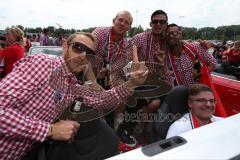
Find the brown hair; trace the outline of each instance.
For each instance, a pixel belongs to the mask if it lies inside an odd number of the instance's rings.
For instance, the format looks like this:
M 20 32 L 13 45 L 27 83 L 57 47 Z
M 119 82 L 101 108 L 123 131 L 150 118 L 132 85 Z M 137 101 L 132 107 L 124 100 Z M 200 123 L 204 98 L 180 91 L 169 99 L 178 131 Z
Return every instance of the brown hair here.
M 77 32 L 72 34 L 68 37 L 67 42 L 68 45 L 71 43 L 73 39 L 79 35 L 83 35 L 87 37 L 92 40 L 92 41 L 95 45 L 96 41 L 95 38 L 91 33 L 83 32 Z
M 208 86 L 204 84 L 194 84 L 190 86 L 189 85 L 188 92 L 188 96 L 194 96 L 200 93 L 200 92 L 207 91 L 212 92 L 212 89 Z
M 24 37 L 24 32 L 18 27 L 7 27 L 5 30 L 6 33 L 15 35 L 17 37 L 16 41 L 18 42 L 22 42 Z

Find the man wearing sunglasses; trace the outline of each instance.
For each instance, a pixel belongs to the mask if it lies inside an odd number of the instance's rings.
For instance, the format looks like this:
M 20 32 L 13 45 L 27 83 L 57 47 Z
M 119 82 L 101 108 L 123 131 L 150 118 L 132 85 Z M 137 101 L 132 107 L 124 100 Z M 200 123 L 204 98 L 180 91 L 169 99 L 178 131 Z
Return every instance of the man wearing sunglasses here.
M 139 58 L 141 61 L 157 63 L 163 63 L 161 60 L 160 62 L 158 56 L 159 54 L 159 48 L 162 53 L 163 51 L 161 50 L 165 50 L 165 30 L 167 26 L 168 22 L 168 18 L 167 13 L 162 10 L 157 10 L 152 13 L 151 18 L 150 24 L 151 30 L 146 32 L 140 33 L 134 36 L 131 40 L 137 47 L 138 49 L 138 54 Z
M 89 72 L 88 66 L 92 57 L 95 53 L 95 39 L 91 34 L 85 33 L 75 33 L 69 37 L 63 46 L 63 56 L 58 58 L 43 54 L 39 54 L 26 57 L 17 62 L 11 73 L 4 78 L 0 83 L 0 112 L 1 116 L 0 125 L 1 142 L 0 140 L 1 159 L 8 160 L 22 159 L 27 160 L 32 159 L 36 159 L 36 152 L 30 151 L 39 144 L 48 139 L 59 141 L 70 141 L 78 132 L 80 125 L 77 121 L 65 120 L 56 121 L 65 109 L 77 99 L 81 98 L 84 105 L 91 107 L 110 107 L 118 104 L 133 93 L 133 89 L 144 82 L 148 73 L 147 69 L 143 64 L 137 63 L 133 66 L 130 80 L 119 86 L 107 91 L 92 91 L 89 86 L 85 86 L 75 77 L 82 72 Z M 134 62 L 139 62 L 136 58 Z M 85 78 L 92 80 L 88 76 Z M 99 159 L 104 159 L 107 157 L 102 157 Z M 117 148 L 117 145 L 113 147 Z
M 224 108 L 212 82 L 210 72 L 216 68 L 217 62 L 213 55 L 208 53 L 208 42 L 202 40 L 195 42 L 188 42 L 182 41 L 182 36 L 181 29 L 178 25 L 174 24 L 168 24 L 166 31 L 166 39 L 168 47 L 167 52 L 167 57 L 169 69 L 172 71 L 175 78 L 173 82 L 175 86 L 176 85 L 180 85 L 189 86 L 196 83 L 200 83 L 205 84 L 211 87 L 214 92 L 214 96 L 218 101 L 216 109 L 216 115 L 220 116 L 225 117 L 227 116 Z
M 209 71 L 213 71 L 216 67 L 217 63 L 215 58 L 210 54 L 207 52 L 207 48 L 205 44 L 205 42 L 193 42 L 193 43 L 182 41 L 182 34 L 181 29 L 178 25 L 174 24 L 170 24 L 167 26 L 166 33 L 166 39 L 168 47 L 167 54 L 167 58 L 168 56 L 169 63 L 175 76 L 175 85 L 183 85 L 188 86 L 195 83 L 198 83 L 198 79 L 194 78 L 195 76 L 193 71 L 194 69 L 194 61 L 199 61 L 203 64 L 207 65 L 209 69 Z M 200 66 L 201 68 L 201 63 Z
M 206 85 L 202 84 L 194 84 L 188 87 L 188 101 L 189 113 L 187 113 L 181 118 L 172 124 L 169 129 L 166 138 L 169 138 L 191 130 L 208 124 L 222 119 L 224 118 L 214 116 L 217 101 L 215 100 L 212 89 Z
M 136 35 L 130 40 L 137 46 L 138 50 L 138 56 L 141 61 L 145 61 L 150 73 L 158 76 L 168 80 L 168 81 L 172 81 L 172 78 L 167 67 L 165 63 L 165 55 L 164 50 L 166 49 L 165 38 L 165 30 L 167 26 L 168 22 L 168 18 L 167 13 L 162 10 L 157 10 L 152 13 L 151 18 L 150 24 L 151 30 Z M 143 115 L 145 113 L 150 113 L 156 111 L 160 106 L 160 100 L 161 99 L 157 98 L 156 99 L 150 100 L 148 102 L 140 104 L 143 106 L 142 111 Z M 138 132 L 142 132 L 144 127 L 144 123 L 139 123 L 136 127 L 138 131 Z
M 113 25 L 110 27 L 98 27 L 93 31 L 93 35 L 95 35 L 96 39 L 96 51 L 97 55 L 103 63 L 103 65 L 97 62 L 93 65 L 97 66 L 98 73 L 97 78 L 100 80 L 105 78 L 109 74 L 104 74 L 109 71 L 106 71 L 107 66 L 111 66 L 107 69 L 110 70 L 110 81 L 108 81 L 109 85 L 108 86 L 102 86 L 106 89 L 110 87 L 110 88 L 123 83 L 126 81 L 122 68 L 127 65 L 130 60 L 131 62 L 131 50 L 132 46 L 129 44 L 125 38 L 126 33 L 131 29 L 131 25 L 133 21 L 132 15 L 127 11 L 119 11 L 113 20 Z M 134 137 L 130 135 L 123 124 L 123 114 L 125 111 L 125 104 L 121 104 L 116 107 L 115 113 L 112 113 L 106 116 L 107 121 L 117 132 L 121 141 L 131 147 L 136 147 L 136 141 Z

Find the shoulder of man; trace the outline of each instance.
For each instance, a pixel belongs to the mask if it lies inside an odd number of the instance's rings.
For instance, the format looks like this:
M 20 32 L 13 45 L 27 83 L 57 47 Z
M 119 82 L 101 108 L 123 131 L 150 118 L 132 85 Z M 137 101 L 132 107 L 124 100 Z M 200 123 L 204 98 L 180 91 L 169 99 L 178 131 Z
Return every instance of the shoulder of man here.
M 212 122 L 214 122 L 225 119 L 226 118 L 215 116 L 213 115 L 211 119 Z
M 56 57 L 52 57 L 48 55 L 44 54 L 37 54 L 33 55 L 27 56 L 21 59 L 17 62 L 14 64 L 14 68 L 18 68 L 19 66 L 28 65 L 35 65 L 36 67 L 38 66 L 42 66 L 43 64 L 48 65 L 48 64 L 52 64 L 57 61 Z
M 97 36 L 97 34 L 103 33 L 101 34 L 108 33 L 110 31 L 111 27 L 97 27 L 93 30 L 92 34 L 96 36 Z
M 147 36 L 151 33 L 149 32 L 143 32 L 139 33 L 133 36 L 132 38 L 147 38 Z

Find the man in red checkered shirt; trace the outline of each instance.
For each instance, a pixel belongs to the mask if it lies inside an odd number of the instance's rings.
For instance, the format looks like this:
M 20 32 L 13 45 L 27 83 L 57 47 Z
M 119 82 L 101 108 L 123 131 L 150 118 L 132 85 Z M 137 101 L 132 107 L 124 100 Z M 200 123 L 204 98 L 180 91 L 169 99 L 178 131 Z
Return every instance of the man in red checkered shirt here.
M 0 160 L 15 160 L 23 158 L 37 143 L 41 143 L 49 138 L 55 140 L 67 141 L 72 139 L 79 129 L 80 124 L 74 121 L 65 120 L 61 120 L 55 123 L 54 122 L 63 111 L 67 107 L 74 101 L 74 99 L 81 96 L 85 105 L 95 107 L 109 107 L 120 102 L 128 96 L 132 94 L 133 89 L 144 82 L 148 73 L 147 68 L 138 63 L 133 68 L 130 80 L 126 82 L 122 85 L 114 88 L 108 91 L 91 91 L 88 86 L 79 85 L 75 75 L 82 71 L 86 71 L 89 61 L 88 55 L 94 54 L 95 46 L 95 39 L 91 34 L 83 33 L 75 33 L 69 37 L 63 48 L 63 57 L 56 58 L 42 54 L 29 56 L 20 60 L 14 67 L 13 71 L 0 82 Z M 144 69 L 139 70 L 140 67 Z
M 110 82 L 110 86 L 103 86 L 107 89 L 123 83 L 126 81 L 123 70 L 122 71 L 123 67 L 127 65 L 132 59 L 131 54 L 131 50 L 132 46 L 125 38 L 126 33 L 131 29 L 131 25 L 133 21 L 132 15 L 127 11 L 119 11 L 113 20 L 113 26 L 109 27 L 99 27 L 95 29 L 92 33 L 96 38 L 96 44 L 97 48 L 96 50 L 97 56 L 101 59 L 102 63 L 96 62 L 95 67 L 99 70 L 97 79 L 104 79 L 107 66 L 110 66 Z M 113 116 L 113 121 L 112 118 L 112 114 L 108 115 L 106 119 L 107 119 L 108 123 L 113 126 L 113 127 L 117 132 L 121 140 L 126 144 L 132 147 L 136 146 L 136 139 L 129 135 L 127 131 L 123 125 L 123 118 L 124 120 L 123 114 L 125 111 L 125 104 L 120 104 L 116 109 Z
M 151 30 L 136 35 L 130 40 L 137 46 L 138 52 L 138 56 L 141 61 L 145 61 L 150 73 L 154 75 L 155 76 L 161 77 L 171 83 L 173 79 L 170 72 L 165 64 L 164 60 L 166 47 L 165 36 L 165 30 L 167 26 L 168 22 L 168 18 L 167 13 L 162 10 L 157 10 L 153 12 L 151 16 L 151 20 L 150 24 Z M 160 101 L 159 97 L 154 99 L 150 100 L 139 105 L 143 108 L 140 110 L 143 114 L 150 113 L 151 113 L 157 110 L 160 106 Z M 142 132 L 144 127 L 144 123 L 139 123 L 136 127 L 139 133 L 141 133 Z
M 173 71 L 175 79 L 175 84 L 178 85 L 182 85 L 189 86 L 192 84 L 198 83 L 197 79 L 194 78 L 194 72 L 193 74 L 194 64 L 194 60 L 196 59 L 196 55 L 200 60 L 202 59 L 204 63 L 208 66 L 209 70 L 212 71 L 216 68 L 217 62 L 215 58 L 210 54 L 207 51 L 207 46 L 205 42 L 203 41 L 190 43 L 182 41 L 182 34 L 181 29 L 178 25 L 174 24 L 169 24 L 166 30 L 166 37 L 168 48 L 167 55 L 169 62 L 169 66 Z
M 131 25 L 133 20 L 132 15 L 127 11 L 122 11 L 118 13 L 117 14 L 113 20 L 113 26 L 107 27 L 97 27 L 92 33 L 96 38 L 96 53 L 98 57 L 102 60 L 102 63 L 97 63 L 96 61 L 97 68 L 100 72 L 104 72 L 103 65 L 103 63 L 107 63 L 110 64 L 111 75 L 112 74 L 117 74 L 118 76 L 122 76 L 121 78 L 123 78 L 123 74 L 122 68 L 127 65 L 127 64 L 131 58 L 131 52 L 132 47 L 129 43 L 125 38 L 126 33 L 131 29 Z M 97 76 L 101 76 L 100 74 Z

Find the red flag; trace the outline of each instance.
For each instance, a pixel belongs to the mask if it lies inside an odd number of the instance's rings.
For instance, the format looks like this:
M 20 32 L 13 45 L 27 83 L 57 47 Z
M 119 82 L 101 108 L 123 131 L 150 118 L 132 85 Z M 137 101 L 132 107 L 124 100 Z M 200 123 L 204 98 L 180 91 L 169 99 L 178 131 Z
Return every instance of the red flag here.
M 201 68 L 201 73 L 199 81 L 200 83 L 208 85 L 211 89 L 212 89 L 213 93 L 214 96 L 217 101 L 215 112 L 216 115 L 222 117 L 227 117 L 227 115 L 222 103 L 219 97 L 214 85 L 213 84 L 211 76 L 208 69 L 206 65 L 203 65 L 202 70 Z
M 206 63 L 201 55 L 199 55 L 197 51 L 189 44 L 184 43 L 183 47 L 184 47 L 186 54 L 188 54 L 193 61 L 195 59 L 193 58 L 197 55 L 199 59 L 202 64 L 201 70 L 201 74 L 199 79 L 199 83 L 201 83 L 207 85 L 212 89 L 213 93 L 214 96 L 217 101 L 215 112 L 216 115 L 222 117 L 227 117 L 227 115 L 223 105 L 219 96 L 212 81 L 212 79 L 208 68 Z

